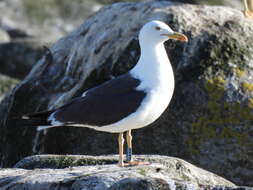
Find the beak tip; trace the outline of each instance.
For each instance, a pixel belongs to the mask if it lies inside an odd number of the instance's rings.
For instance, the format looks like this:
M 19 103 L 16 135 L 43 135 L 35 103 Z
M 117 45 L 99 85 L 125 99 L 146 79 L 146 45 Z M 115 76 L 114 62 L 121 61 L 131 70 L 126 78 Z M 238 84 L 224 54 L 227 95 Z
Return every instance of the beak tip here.
M 187 44 L 188 40 L 187 36 L 181 33 L 177 33 L 177 31 L 173 36 L 172 34 L 172 39 L 178 40 L 184 42 L 186 42 Z
M 182 34 L 178 39 L 179 40 L 187 43 L 188 41 L 188 40 L 187 36 L 186 36 Z

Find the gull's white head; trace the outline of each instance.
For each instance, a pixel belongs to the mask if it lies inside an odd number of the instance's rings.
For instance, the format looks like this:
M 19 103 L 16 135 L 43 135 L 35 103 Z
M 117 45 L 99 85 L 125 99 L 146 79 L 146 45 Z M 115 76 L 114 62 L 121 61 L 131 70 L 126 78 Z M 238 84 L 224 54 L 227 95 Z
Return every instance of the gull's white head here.
M 188 40 L 186 36 L 180 33 L 176 32 L 175 32 L 166 24 L 160 21 L 155 20 L 150 22 L 149 22 L 142 27 L 139 34 L 139 40 L 141 44 L 152 43 L 162 43 L 168 40 L 169 39 L 173 39 L 187 42 Z

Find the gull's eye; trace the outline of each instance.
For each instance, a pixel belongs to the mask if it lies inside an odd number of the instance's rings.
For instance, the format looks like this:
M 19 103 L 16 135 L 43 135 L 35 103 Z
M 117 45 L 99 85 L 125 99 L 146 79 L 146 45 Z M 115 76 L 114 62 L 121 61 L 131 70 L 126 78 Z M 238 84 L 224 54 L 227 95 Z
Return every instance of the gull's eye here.
M 155 29 L 159 31 L 160 30 L 162 29 L 158 26 L 156 26 Z

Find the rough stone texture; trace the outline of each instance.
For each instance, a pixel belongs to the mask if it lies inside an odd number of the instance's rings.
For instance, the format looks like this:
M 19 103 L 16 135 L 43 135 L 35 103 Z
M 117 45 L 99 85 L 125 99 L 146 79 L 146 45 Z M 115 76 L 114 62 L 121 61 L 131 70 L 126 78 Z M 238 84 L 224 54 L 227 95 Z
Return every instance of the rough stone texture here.
M 58 38 L 63 36 L 74 29 L 74 28 L 82 23 L 84 19 L 88 17 L 102 6 L 99 2 L 100 1 L 86 0 L 71 1 L 67 0 L 25 0 L 0 0 L 0 28 L 2 28 L 12 35 L 16 31 L 25 31 L 26 34 L 42 38 L 46 42 L 55 42 Z
M 10 41 L 10 37 L 6 31 L 5 33 L 5 31 L 0 29 L 0 44 L 3 43 L 9 42 Z
M 186 5 L 175 4 L 167 2 L 145 2 L 141 3 L 120 3 L 104 8 L 67 36 L 59 40 L 51 49 L 52 55 L 48 54 L 41 59 L 26 78 L 2 103 L 0 107 L 1 124 L 0 131 L 0 166 L 4 167 L 12 165 L 25 156 L 37 153 L 75 154 L 100 154 L 117 153 L 117 144 L 116 135 L 103 133 L 81 128 L 67 128 L 51 129 L 44 133 L 38 132 L 33 128 L 25 128 L 14 122 L 12 118 L 25 113 L 52 108 L 60 105 L 79 95 L 86 89 L 101 83 L 113 76 L 121 74 L 131 68 L 138 61 L 139 53 L 137 35 L 141 26 L 148 21 L 158 19 L 167 23 L 176 31 L 185 33 L 190 39 L 188 44 L 171 41 L 166 42 L 167 51 L 173 65 L 176 76 L 176 87 L 174 97 L 168 109 L 159 120 L 149 127 L 134 131 L 134 153 L 157 154 L 177 156 L 185 159 L 225 177 L 239 185 L 252 185 L 253 168 L 253 135 L 252 131 L 253 87 L 252 69 L 253 63 L 253 25 L 251 20 L 245 18 L 241 12 L 230 8 Z
M 17 33 L 22 34 L 24 31 L 26 35 L 39 36 L 46 42 L 54 42 L 60 37 L 65 35 L 83 22 L 83 20 L 105 5 L 111 4 L 120 1 L 118 0 L 80 0 L 76 1 L 62 0 L 16 0 L 0 0 L 0 28 L 2 28 L 9 33 L 10 36 Z M 238 9 L 242 9 L 242 0 L 210 0 L 206 1 L 200 0 L 166 0 L 171 1 L 185 3 L 194 3 L 214 5 L 223 5 L 232 6 Z M 149 0 L 120 0 L 125 2 L 130 1 L 134 2 L 147 1 L 151 1 Z
M 0 170 L 0 188 L 3 190 L 7 189 L 9 190 L 24 189 L 28 190 L 43 189 L 57 190 L 64 189 L 70 189 L 74 190 L 78 189 L 97 190 L 103 190 L 107 189 L 114 190 L 146 190 L 150 189 L 155 190 L 184 189 L 205 189 L 203 188 L 213 189 L 218 186 L 221 187 L 227 187 L 227 189 L 233 189 L 237 188 L 234 184 L 210 172 L 208 172 L 180 159 L 171 157 L 145 155 L 137 156 L 138 160 L 151 162 L 151 165 L 142 166 L 128 167 L 122 168 L 117 166 L 117 162 L 118 156 L 99 156 L 95 157 L 89 156 L 74 156 L 70 155 L 66 156 L 52 155 L 39 155 L 26 158 L 15 165 L 21 168 L 26 168 L 34 170 L 18 169 L 4 169 Z M 53 168 L 66 168 L 64 169 L 52 169 Z M 82 165 L 84 166 L 74 167 L 78 165 Z M 44 169 L 48 166 L 50 169 Z M 66 166 L 71 166 L 67 168 Z
M 0 103 L 6 94 L 7 93 L 14 87 L 18 84 L 19 81 L 17 80 L 4 75 L 0 75 Z
M 9 42 L 9 43 L 0 44 L 0 73 L 7 75 L 14 78 L 20 79 L 24 79 L 25 77 L 29 72 L 35 64 L 42 56 L 45 51 L 44 49 L 43 51 L 43 45 L 47 45 L 48 44 L 44 44 L 38 39 L 21 39 L 23 40 Z

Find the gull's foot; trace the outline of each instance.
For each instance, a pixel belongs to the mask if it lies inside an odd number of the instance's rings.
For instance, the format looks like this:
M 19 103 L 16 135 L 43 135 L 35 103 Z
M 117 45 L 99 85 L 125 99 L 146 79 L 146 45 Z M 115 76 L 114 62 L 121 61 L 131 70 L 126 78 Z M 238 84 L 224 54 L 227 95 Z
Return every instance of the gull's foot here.
M 245 16 L 253 20 L 253 12 L 249 11 L 250 10 L 245 10 L 244 12 Z
M 145 165 L 149 165 L 150 163 L 149 162 L 139 161 L 128 161 L 126 162 L 119 162 L 118 165 L 120 167 L 128 167 L 132 166 Z
M 120 167 L 124 167 L 125 165 L 125 163 L 123 162 L 118 162 L 118 166 Z
M 129 161 L 125 163 L 125 166 L 132 166 L 145 165 L 149 165 L 150 163 L 149 162 L 139 161 Z

